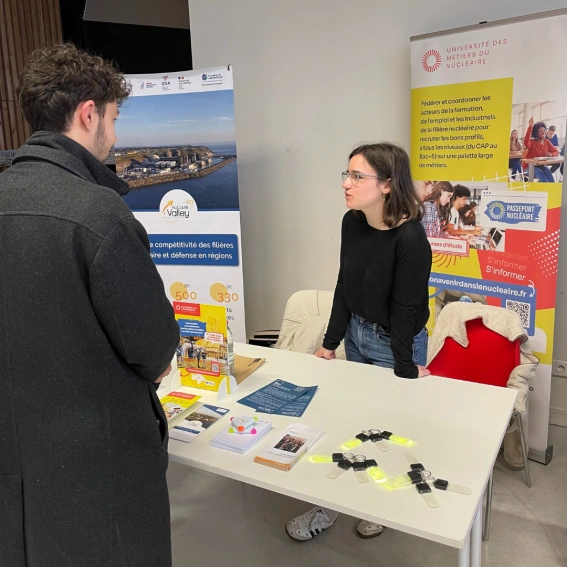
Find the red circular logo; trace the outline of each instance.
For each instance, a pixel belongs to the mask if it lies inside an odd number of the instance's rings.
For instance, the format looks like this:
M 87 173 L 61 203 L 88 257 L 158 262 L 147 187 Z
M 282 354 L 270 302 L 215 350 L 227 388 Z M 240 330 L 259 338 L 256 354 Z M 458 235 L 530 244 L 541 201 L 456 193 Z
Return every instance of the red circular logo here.
M 433 72 L 437 70 L 441 65 L 442 60 L 441 55 L 437 50 L 432 49 L 425 53 L 422 59 L 422 66 L 426 72 Z

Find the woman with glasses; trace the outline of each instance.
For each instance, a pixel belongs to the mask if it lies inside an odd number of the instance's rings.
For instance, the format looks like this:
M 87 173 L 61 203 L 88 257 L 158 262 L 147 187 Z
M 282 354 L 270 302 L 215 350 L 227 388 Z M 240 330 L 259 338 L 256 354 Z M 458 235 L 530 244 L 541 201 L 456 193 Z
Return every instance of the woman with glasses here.
M 359 146 L 349 156 L 348 170 L 343 173 L 343 187 L 348 211 L 343 218 L 341 238 L 340 266 L 331 315 L 322 346 L 315 355 L 327 359 L 335 359 L 335 350 L 343 339 L 347 360 L 391 368 L 398 377 L 411 379 L 426 376 L 427 334 L 425 326 L 429 317 L 428 298 L 428 283 L 432 258 L 431 249 L 421 222 L 421 203 L 414 187 L 407 152 L 393 144 L 383 143 Z M 307 541 L 334 524 L 339 514 L 321 507 L 316 507 L 286 524 L 286 532 L 293 539 Z M 357 534 L 365 539 L 379 536 L 383 531 L 383 526 L 360 520 L 357 526 Z

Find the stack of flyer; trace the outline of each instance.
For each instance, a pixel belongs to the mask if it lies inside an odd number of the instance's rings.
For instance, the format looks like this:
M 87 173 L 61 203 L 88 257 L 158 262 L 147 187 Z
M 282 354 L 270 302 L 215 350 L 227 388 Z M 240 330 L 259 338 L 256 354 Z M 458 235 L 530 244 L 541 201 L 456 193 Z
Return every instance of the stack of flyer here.
M 229 409 L 204 404 L 195 411 L 191 413 L 170 431 L 170 438 L 189 443 L 205 431 L 218 420 L 228 413 Z
M 232 425 L 222 431 L 213 438 L 210 446 L 242 454 L 246 453 L 249 449 L 257 443 L 269 432 L 272 427 L 272 422 L 259 420 L 254 424 L 256 434 L 248 433 L 229 432 L 233 429 Z
M 324 431 L 297 423 L 291 423 L 270 447 L 254 458 L 254 462 L 285 471 L 289 471 L 300 458 L 304 454 L 313 447 L 318 440 L 324 435 Z
M 160 400 L 166 417 L 169 429 L 171 429 L 174 425 L 180 421 L 189 413 L 190 407 L 198 401 L 201 397 L 195 395 L 182 392 L 171 392 Z

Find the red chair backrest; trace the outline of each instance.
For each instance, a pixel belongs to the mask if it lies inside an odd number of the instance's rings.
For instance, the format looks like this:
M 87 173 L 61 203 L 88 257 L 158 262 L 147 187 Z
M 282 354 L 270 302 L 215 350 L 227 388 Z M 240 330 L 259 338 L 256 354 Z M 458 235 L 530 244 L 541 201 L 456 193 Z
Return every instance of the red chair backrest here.
M 432 374 L 444 377 L 485 384 L 506 387 L 511 372 L 520 362 L 520 344 L 519 339 L 513 342 L 499 334 L 485 327 L 481 319 L 475 319 L 466 322 L 467 335 L 469 342 L 468 348 L 463 347 L 452 338 L 447 337 L 442 348 L 431 362 L 428 367 Z

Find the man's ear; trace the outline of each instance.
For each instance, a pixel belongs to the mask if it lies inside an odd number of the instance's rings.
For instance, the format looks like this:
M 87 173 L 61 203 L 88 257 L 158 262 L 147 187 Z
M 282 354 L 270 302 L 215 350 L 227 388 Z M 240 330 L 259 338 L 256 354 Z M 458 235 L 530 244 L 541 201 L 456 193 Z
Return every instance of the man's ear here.
M 95 114 L 97 113 L 96 106 L 93 100 L 89 100 L 79 105 L 76 112 L 78 113 L 82 124 L 84 128 L 88 131 L 95 127 L 96 119 Z

